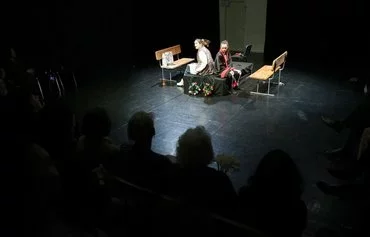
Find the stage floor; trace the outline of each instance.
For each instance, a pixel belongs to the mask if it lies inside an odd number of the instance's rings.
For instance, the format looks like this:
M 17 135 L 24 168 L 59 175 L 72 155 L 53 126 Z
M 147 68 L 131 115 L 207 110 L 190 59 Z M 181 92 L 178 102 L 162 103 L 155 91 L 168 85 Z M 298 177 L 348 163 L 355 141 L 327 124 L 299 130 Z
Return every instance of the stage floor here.
M 98 80 L 82 87 L 74 102 L 77 112 L 77 118 L 81 119 L 87 108 L 102 106 L 108 110 L 113 121 L 112 137 L 117 144 L 127 139 L 126 129 L 129 117 L 135 112 L 141 110 L 150 111 L 155 114 L 156 135 L 153 141 L 153 150 L 163 154 L 175 154 L 176 142 L 178 138 L 187 128 L 204 125 L 212 135 L 215 154 L 230 154 L 241 160 L 241 170 L 230 175 L 236 190 L 245 183 L 264 154 L 275 148 L 283 149 L 291 155 L 300 169 L 305 180 L 304 199 L 309 208 L 309 220 L 306 236 L 312 236 L 319 228 L 327 228 L 335 231 L 356 228 L 359 205 L 327 196 L 318 190 L 315 184 L 320 179 L 336 185 L 340 182 L 329 175 L 326 169 L 331 164 L 319 153 L 327 149 L 339 147 L 345 140 L 348 133 L 337 134 L 321 122 L 320 117 L 323 114 L 341 118 L 349 113 L 362 96 L 353 90 L 352 84 L 345 80 L 338 80 L 334 75 L 295 68 L 288 62 L 281 79 L 285 84 L 275 97 L 249 95 L 250 91 L 255 90 L 255 82 L 249 81 L 238 94 L 219 97 L 195 97 L 184 94 L 183 89 L 175 86 L 161 86 L 159 82 L 161 72 L 157 65 L 144 68 L 133 68 L 130 72 L 118 70 L 101 73 Z M 254 67 L 255 71 L 260 67 L 261 63 L 256 62 Z

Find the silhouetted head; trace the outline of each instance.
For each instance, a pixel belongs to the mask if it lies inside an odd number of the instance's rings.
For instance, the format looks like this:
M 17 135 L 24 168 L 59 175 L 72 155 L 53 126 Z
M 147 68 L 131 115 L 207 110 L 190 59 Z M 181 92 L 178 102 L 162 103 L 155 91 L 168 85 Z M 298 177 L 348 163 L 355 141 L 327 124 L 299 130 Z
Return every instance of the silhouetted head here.
M 252 188 L 258 192 L 263 193 L 267 195 L 296 197 L 300 197 L 303 191 L 303 179 L 296 165 L 289 155 L 285 152 L 281 150 L 277 149 L 269 152 L 263 157 L 258 166 L 253 176 L 250 178 L 249 183 Z
M 72 141 L 74 137 L 75 125 L 75 116 L 73 112 L 64 100 L 57 100 L 48 103 L 40 110 L 39 115 L 40 132 L 42 144 L 48 149 L 50 145 L 59 145 L 67 143 Z
M 107 112 L 104 108 L 97 107 L 92 109 L 88 110 L 84 116 L 82 123 L 82 134 L 86 136 L 86 137 L 95 138 L 101 138 L 105 137 L 109 135 L 111 130 L 111 121 L 109 116 Z
M 140 111 L 136 113 L 129 119 L 127 130 L 128 134 L 128 138 L 136 143 L 147 143 L 152 144 L 150 143 L 155 133 L 154 122 L 152 113 L 148 113 L 143 111 Z
M 214 153 L 210 134 L 206 130 L 203 126 L 196 126 L 198 127 L 188 129 L 185 133 L 180 136 L 177 143 L 177 158 L 180 164 L 185 167 L 203 167 L 209 165 L 214 158 Z

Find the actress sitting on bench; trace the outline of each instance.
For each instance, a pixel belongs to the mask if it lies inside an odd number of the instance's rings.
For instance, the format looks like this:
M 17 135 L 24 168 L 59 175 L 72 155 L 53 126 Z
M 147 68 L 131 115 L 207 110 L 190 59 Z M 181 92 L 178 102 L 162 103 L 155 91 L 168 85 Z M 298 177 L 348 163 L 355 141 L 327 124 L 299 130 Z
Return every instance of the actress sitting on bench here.
M 205 39 L 196 39 L 194 42 L 194 47 L 198 50 L 197 53 L 197 63 L 192 63 L 187 65 L 186 69 L 184 74 L 190 73 L 191 74 L 204 76 L 202 75 L 210 75 L 214 73 L 214 62 L 211 54 L 208 48 L 210 41 Z M 182 78 L 181 81 L 176 85 L 179 86 L 183 86 L 184 82 Z
M 234 94 L 235 94 L 234 88 L 235 89 L 237 89 L 239 85 L 239 80 L 241 76 L 241 71 L 237 69 L 232 67 L 232 60 L 231 55 L 229 51 L 229 46 L 228 41 L 224 40 L 220 43 L 220 49 L 215 58 L 215 63 L 216 73 L 219 77 L 224 78 L 228 80 L 228 84 L 230 87 L 230 92 Z

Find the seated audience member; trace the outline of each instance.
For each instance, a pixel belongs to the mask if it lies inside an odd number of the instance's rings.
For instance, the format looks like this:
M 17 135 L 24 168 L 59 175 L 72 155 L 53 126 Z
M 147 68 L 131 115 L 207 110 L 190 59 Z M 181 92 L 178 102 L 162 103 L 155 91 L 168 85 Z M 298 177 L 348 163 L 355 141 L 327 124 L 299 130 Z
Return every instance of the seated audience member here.
M 202 75 L 200 76 L 214 74 L 215 70 L 214 66 L 214 62 L 211 54 L 208 48 L 210 41 L 206 39 L 196 39 L 194 42 L 194 46 L 197 51 L 197 63 L 192 63 L 187 65 L 187 67 L 185 71 L 185 74 L 189 73 L 195 75 Z M 183 86 L 184 82 L 182 78 L 181 81 L 176 85 L 179 86 Z
M 78 139 L 77 146 L 77 152 L 82 154 L 89 168 L 93 169 L 99 166 L 100 164 L 105 165 L 109 164 L 116 155 L 118 154 L 119 150 L 118 146 L 115 145 L 109 137 L 111 128 L 111 121 L 107 112 L 104 108 L 96 107 L 86 112 L 83 118 L 82 125 L 82 136 Z
M 358 166 L 356 170 L 355 176 L 362 176 L 361 180 L 355 180 L 353 173 L 348 174 L 347 172 L 336 173 L 336 178 L 342 179 L 352 179 L 351 182 L 337 185 L 333 184 L 333 185 L 323 181 L 318 181 L 316 184 L 319 190 L 323 192 L 324 194 L 334 196 L 345 200 L 358 201 L 363 201 L 367 204 L 370 197 L 370 167 L 369 163 L 370 159 L 370 149 L 367 149 L 362 155 L 361 159 L 359 161 Z M 366 216 L 368 216 L 368 210 L 364 209 L 363 211 L 366 212 Z M 367 231 L 368 231 L 368 220 L 365 227 Z
M 366 94 L 363 100 L 345 119 L 341 120 L 336 120 L 322 115 L 323 122 L 328 126 L 332 128 L 339 133 L 345 129 L 350 129 L 350 133 L 345 144 L 342 148 L 331 151 L 326 152 L 327 155 L 333 156 L 337 158 L 349 158 L 355 160 L 358 156 L 357 152 L 360 141 L 361 136 L 365 128 L 370 127 L 370 96 Z
M 250 177 L 248 185 L 241 188 L 239 192 L 240 204 L 240 217 L 242 221 L 272 236 L 301 237 L 307 221 L 307 209 L 305 203 L 301 200 L 303 179 L 296 165 L 288 154 L 280 150 L 274 150 L 267 153 L 260 162 L 253 176 Z
M 7 97 L 9 95 L 8 86 L 5 79 L 1 78 L 0 79 L 0 97 L 3 99 Z
M 35 81 L 34 79 L 34 75 L 35 71 L 33 68 L 27 68 L 23 62 L 17 56 L 16 52 L 14 48 L 9 48 L 5 54 L 6 59 L 4 59 L 5 63 L 5 71 L 9 82 L 15 86 L 19 87 L 23 90 L 32 90 L 33 85 Z
M 47 103 L 39 112 L 38 120 L 39 126 L 39 131 L 38 129 L 39 137 L 39 144 L 50 154 L 51 158 L 61 174 L 64 174 L 64 167 L 74 154 L 76 149 L 75 130 L 75 126 L 76 122 L 74 113 L 66 103 L 66 101 L 58 100 Z
M 155 135 L 155 130 L 153 116 L 152 114 L 143 111 L 139 111 L 132 116 L 128 122 L 127 129 L 128 137 L 132 143 L 125 143 L 121 145 L 120 151 L 120 155 L 109 169 L 113 171 L 117 175 L 139 186 L 150 189 L 157 192 L 166 193 L 169 188 L 170 177 L 173 166 L 172 162 L 165 156 L 157 153 L 152 150 L 152 140 Z
M 25 169 L 22 177 L 22 196 L 24 201 L 23 203 L 22 217 L 28 220 L 23 222 L 25 230 L 30 234 L 41 236 L 48 236 L 52 235 L 50 228 L 58 222 L 57 218 L 58 208 L 60 204 L 60 197 L 62 193 L 60 178 L 58 171 L 51 160 L 48 153 L 41 147 L 34 143 L 30 143 L 24 151 L 25 156 L 23 160 Z M 17 147 L 17 149 L 22 149 L 22 147 Z
M 353 159 L 348 163 L 347 161 L 345 168 L 343 169 L 337 169 L 329 168 L 327 169 L 330 174 L 335 177 L 339 179 L 346 180 L 351 180 L 356 178 L 362 175 L 364 170 L 365 169 L 366 169 L 368 165 L 368 161 L 365 155 L 370 146 L 370 127 L 364 130 L 361 137 L 358 147 L 357 155 L 357 159 Z
M 37 123 L 39 115 L 39 111 L 42 109 L 43 105 L 38 99 L 38 98 L 30 93 L 25 91 L 21 93 L 17 93 L 11 90 L 7 90 L 7 95 L 1 98 L 0 99 L 5 106 L 2 108 L 4 113 L 2 119 L 8 120 L 7 125 L 12 124 L 13 127 L 9 126 L 5 129 L 13 129 L 11 136 L 35 136 L 37 132 Z M 7 85 L 7 83 L 4 84 Z
M 352 182 L 348 184 L 335 186 L 336 185 L 330 185 L 325 182 L 321 181 L 317 182 L 317 187 L 323 192 L 330 195 L 348 198 L 348 197 L 363 198 L 368 198 L 369 189 L 370 165 L 370 128 L 366 128 L 362 135 L 360 144 L 358 150 L 358 155 L 357 160 L 353 161 L 352 165 L 346 165 L 346 169 L 327 169 L 332 176 L 341 180 L 354 181 L 360 177 L 364 178 L 362 183 L 354 183 Z
M 5 69 L 4 68 L 0 68 L 0 79 L 5 79 L 6 75 Z
M 16 99 L 13 94 L 9 91 L 8 87 L 7 82 L 5 79 L 0 77 L 0 108 L 1 114 L 0 119 L 1 123 L 1 129 L 4 133 L 5 128 L 7 131 L 12 120 L 12 116 L 14 115 L 16 107 Z
M 233 209 L 236 199 L 236 193 L 232 184 L 228 176 L 224 173 L 207 166 L 214 160 L 214 153 L 210 134 L 201 126 L 196 126 L 198 127 L 188 129 L 185 133 L 180 136 L 177 143 L 177 159 L 181 168 L 178 172 L 179 180 L 175 188 L 178 196 L 184 202 L 206 210 L 214 212 L 227 216 L 233 215 Z
M 102 178 L 101 173 L 105 166 L 108 166 L 119 152 L 119 148 L 109 138 L 111 126 L 111 122 L 107 112 L 104 108 L 96 107 L 87 111 L 83 117 L 81 129 L 81 135 L 77 141 L 75 154 L 71 158 L 69 164 L 65 169 L 64 183 L 65 191 L 65 205 L 64 209 L 66 218 L 72 221 L 82 221 L 74 218 L 83 218 L 85 222 L 94 222 L 101 216 L 106 206 L 110 204 L 111 198 L 109 194 L 105 191 Z
M 359 148 L 357 159 L 358 161 L 362 157 L 366 150 L 370 148 L 370 127 L 367 127 L 363 132 L 361 138 Z
M 4 69 L 2 68 L 0 68 L 0 103 L 2 103 L 1 107 L 0 105 L 0 108 L 6 108 L 3 106 L 9 106 L 9 103 L 15 103 L 16 99 L 16 95 L 12 89 L 7 78 L 7 75 Z
M 230 83 L 228 83 L 230 87 L 230 92 L 235 92 L 232 90 L 238 88 L 239 82 L 239 80 L 241 76 L 241 71 L 233 67 L 232 66 L 232 60 L 231 55 L 229 51 L 229 46 L 228 41 L 224 40 L 225 41 L 222 41 L 220 45 L 220 49 L 215 58 L 215 65 L 216 73 L 219 77 L 227 79 Z

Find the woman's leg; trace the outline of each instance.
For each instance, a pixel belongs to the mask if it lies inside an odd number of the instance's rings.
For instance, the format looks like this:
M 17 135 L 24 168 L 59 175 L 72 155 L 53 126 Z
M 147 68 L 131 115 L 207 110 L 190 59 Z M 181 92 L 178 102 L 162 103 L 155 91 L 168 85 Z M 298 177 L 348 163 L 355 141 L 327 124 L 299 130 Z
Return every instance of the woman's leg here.
M 188 63 L 186 66 L 185 72 L 184 70 L 184 75 L 190 74 L 190 67 Z
M 186 68 L 184 72 L 184 75 L 183 76 L 190 74 L 190 65 L 188 64 L 187 63 Z M 177 83 L 177 86 L 183 86 L 184 84 L 184 82 L 183 77 L 180 81 L 180 82 Z
M 229 85 L 230 94 L 236 94 L 235 90 L 234 89 L 236 81 L 235 79 L 232 71 L 230 71 L 227 75 L 226 79 L 227 81 L 228 87 Z
M 239 87 L 240 83 L 241 73 L 238 71 L 234 71 L 234 77 L 236 81 L 236 85 L 235 89 L 241 89 Z

